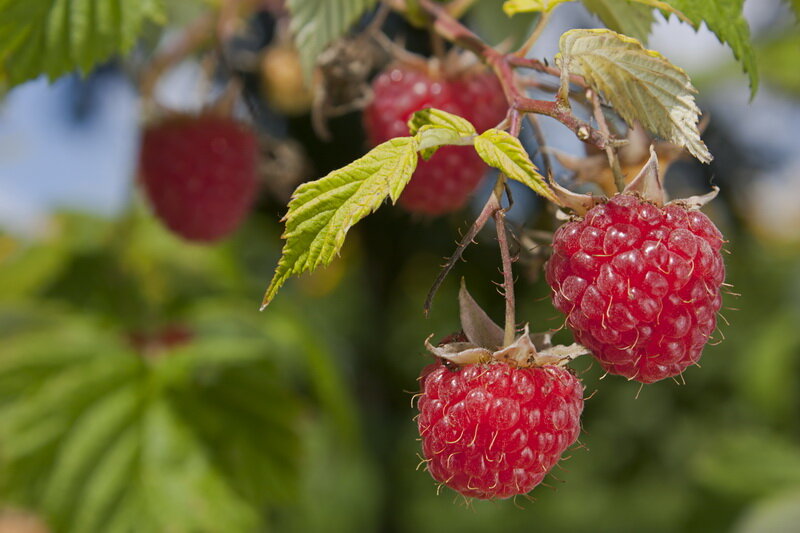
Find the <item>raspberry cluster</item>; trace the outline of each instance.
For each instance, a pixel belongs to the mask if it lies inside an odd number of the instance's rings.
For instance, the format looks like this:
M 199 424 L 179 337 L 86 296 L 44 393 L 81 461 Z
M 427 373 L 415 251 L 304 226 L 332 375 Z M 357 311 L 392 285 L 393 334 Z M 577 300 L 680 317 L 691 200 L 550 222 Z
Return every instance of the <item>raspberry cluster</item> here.
M 408 135 L 407 121 L 414 112 L 426 108 L 437 108 L 466 118 L 481 132 L 497 125 L 504 117 L 508 107 L 501 87 L 495 76 L 489 72 L 469 70 L 455 76 L 437 75 L 411 65 L 398 64 L 378 76 L 373 83 L 374 100 L 364 111 L 365 128 L 373 146 L 393 138 Z M 487 167 L 470 146 L 448 146 L 442 148 L 428 161 L 420 161 L 414 175 L 400 197 L 399 203 L 409 211 L 430 215 L 437 215 L 457 210 L 462 207 L 485 173 Z
M 687 367 L 697 362 L 716 325 L 716 315 L 721 305 L 721 287 L 726 273 L 720 251 L 723 244 L 722 235 L 705 214 L 676 204 L 658 207 L 633 195 L 621 194 L 590 209 L 582 219 L 569 222 L 559 228 L 553 239 L 553 255 L 546 266 L 546 278 L 552 289 L 553 305 L 567 315 L 567 324 L 579 342 L 590 349 L 607 371 L 646 383 L 678 375 Z
M 421 376 L 422 392 L 418 405 L 419 410 L 418 425 L 428 470 L 435 479 L 464 495 L 484 499 L 501 499 L 528 492 L 541 482 L 547 473 L 559 460 L 566 449 L 576 441 L 580 431 L 580 417 L 583 407 L 583 386 L 567 369 L 557 366 L 549 366 L 522 368 L 499 362 L 450 368 L 440 361 L 428 367 Z

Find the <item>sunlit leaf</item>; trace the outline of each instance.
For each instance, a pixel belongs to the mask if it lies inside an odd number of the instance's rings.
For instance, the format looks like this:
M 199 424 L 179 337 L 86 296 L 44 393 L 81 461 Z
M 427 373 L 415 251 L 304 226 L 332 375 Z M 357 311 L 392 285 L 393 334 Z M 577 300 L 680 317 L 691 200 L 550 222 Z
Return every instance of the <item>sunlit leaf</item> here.
M 318 265 L 328 265 L 339 252 L 349 229 L 361 219 L 378 209 L 387 197 L 395 202 L 416 169 L 418 142 L 413 136 L 393 139 L 379 145 L 360 159 L 318 180 L 306 183 L 297 188 L 289 205 L 289 210 L 286 216 L 285 244 L 274 276 L 268 288 L 263 301 L 264 307 L 270 302 L 282 285 L 291 275 L 315 269 Z
M 702 162 L 710 162 L 712 157 L 702 140 L 697 126 L 700 113 L 694 98 L 696 91 L 687 74 L 657 52 L 646 49 L 636 40 L 609 30 L 596 29 L 592 30 L 571 30 L 563 34 L 560 40 L 560 53 L 558 59 L 561 65 L 571 73 L 582 75 L 590 86 L 601 93 L 629 125 L 638 120 L 647 129 L 666 140 L 684 147 Z
M 751 96 L 755 94 L 758 88 L 758 69 L 750 35 L 749 25 L 743 15 L 743 8 L 744 0 L 664 0 L 669 4 L 683 13 L 691 22 L 696 29 L 700 28 L 703 23 L 715 34 L 720 41 L 730 46 L 734 55 L 742 65 L 744 72 L 748 74 L 750 81 Z
M 25 0 L 0 0 L 0 74 L 8 84 L 15 85 L 44 74 L 52 80 L 76 69 L 84 73 L 88 72 L 98 63 L 108 59 L 115 54 L 128 52 L 133 46 L 145 22 L 150 21 L 161 23 L 165 22 L 162 0 Z
M 509 178 L 521 182 L 542 196 L 552 201 L 557 202 L 544 178 L 532 162 L 529 156 L 519 140 L 505 131 L 494 129 L 490 129 L 475 138 L 474 145 L 479 156 L 489 165 L 497 168 Z

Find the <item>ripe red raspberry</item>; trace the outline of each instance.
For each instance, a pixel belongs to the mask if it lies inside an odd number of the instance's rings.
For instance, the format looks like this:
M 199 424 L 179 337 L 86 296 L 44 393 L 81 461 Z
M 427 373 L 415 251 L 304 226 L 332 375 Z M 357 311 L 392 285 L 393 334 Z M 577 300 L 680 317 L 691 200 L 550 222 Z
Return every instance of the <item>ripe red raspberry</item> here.
M 435 479 L 464 495 L 484 499 L 499 499 L 527 493 L 540 483 L 568 447 L 576 441 L 580 431 L 580 417 L 583 407 L 583 386 L 567 369 L 552 365 L 522 368 L 499 362 L 468 365 L 451 369 L 440 361 L 426 368 L 421 376 L 422 392 L 418 405 L 419 410 L 418 425 L 428 470 Z
M 700 358 L 703 348 L 716 326 L 716 314 L 721 305 L 721 287 L 726 273 L 720 252 L 723 242 L 721 233 L 704 213 L 674 203 L 661 208 L 628 194 L 621 194 L 590 209 L 582 219 L 566 223 L 557 230 L 553 240 L 554 253 L 546 266 L 546 278 L 551 287 L 554 306 L 567 315 L 567 323 L 578 341 L 592 351 L 607 371 L 646 383 L 677 375 Z
M 256 136 L 250 128 L 232 119 L 211 114 L 198 116 L 172 116 L 146 129 L 143 136 L 139 164 L 140 177 L 147 195 L 158 217 L 174 232 L 191 241 L 214 241 L 223 238 L 235 230 L 246 215 L 254 199 L 257 186 L 257 163 L 258 145 Z
M 392 138 L 408 135 L 407 121 L 414 112 L 426 108 L 437 108 L 466 118 L 481 132 L 496 126 L 505 117 L 507 105 L 501 86 L 493 74 L 469 70 L 455 76 L 435 75 L 414 66 L 402 64 L 390 68 L 373 81 L 374 99 L 364 112 L 365 129 L 373 146 Z M 400 198 L 399 203 L 409 211 L 430 215 L 437 215 L 454 211 L 462 207 L 485 173 L 487 168 L 472 147 L 451 146 L 442 148 L 428 161 L 420 161 L 412 178 Z

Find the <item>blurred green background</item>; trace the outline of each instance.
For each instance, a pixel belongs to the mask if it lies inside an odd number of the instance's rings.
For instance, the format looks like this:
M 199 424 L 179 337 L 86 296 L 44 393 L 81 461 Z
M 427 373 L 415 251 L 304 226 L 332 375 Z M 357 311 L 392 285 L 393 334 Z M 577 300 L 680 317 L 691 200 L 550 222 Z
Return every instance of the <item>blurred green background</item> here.
M 685 372 L 685 384 L 666 381 L 644 387 L 603 373 L 588 360 L 574 363 L 590 396 L 584 412 L 581 442 L 533 494 L 535 501 L 466 502 L 445 488 L 441 493 L 419 463 L 419 446 L 411 401 L 420 369 L 429 361 L 421 344 L 430 333 L 442 337 L 457 329 L 456 291 L 461 275 L 493 317 L 502 316 L 502 300 L 491 281 L 499 281 L 497 248 L 489 231 L 472 247 L 441 290 L 427 319 L 421 305 L 442 261 L 473 214 L 470 210 L 434 221 L 421 221 L 387 206 L 352 231 L 341 258 L 327 269 L 290 282 L 266 312 L 258 313 L 259 300 L 278 258 L 284 197 L 270 189 L 236 236 L 213 248 L 188 244 L 165 232 L 133 188 L 134 158 L 123 159 L 115 172 L 125 176 L 118 208 L 47 209 L 31 231 L 21 230 L 13 206 L 22 205 L 24 179 L 0 159 L 0 218 L 7 228 L 0 236 L 0 509 L 0 531 L 301 532 L 669 531 L 800 532 L 800 186 L 800 141 L 787 123 L 800 115 L 800 34 L 796 26 L 774 26 L 782 11 L 771 3 L 775 12 L 757 36 L 764 87 L 749 109 L 745 82 L 731 60 L 697 72 L 702 106 L 713 114 L 705 139 L 717 159 L 708 168 L 687 161 L 674 164 L 666 180 L 673 193 L 703 192 L 711 181 L 722 186 L 723 195 L 706 209 L 727 237 L 728 294 L 719 333 L 697 367 Z M 286 120 L 264 103 L 258 124 L 273 137 L 300 141 L 315 177 L 354 158 L 363 147 L 357 113 L 332 121 L 333 143 L 314 138 L 307 115 Z M 103 79 L 123 79 L 119 65 L 112 65 L 84 82 L 70 79 L 40 97 L 65 110 L 65 116 L 47 119 L 83 125 L 110 87 Z M 539 330 L 560 326 L 536 262 L 518 263 L 518 318 Z M 512 213 L 518 228 L 553 229 L 537 200 L 522 193 Z M 28 188 L 69 188 L 69 170 L 51 166 L 47 177 Z M 0 123 L 3 139 L 15 138 L 7 120 L 17 92 L 44 89 L 39 80 L 12 92 Z M 561 25 L 588 24 L 585 13 L 567 10 Z M 97 137 L 88 137 L 85 155 L 105 150 Z M 87 190 L 108 176 L 82 174 Z M 258 86 L 247 87 L 246 98 L 259 99 Z M 47 158 L 46 143 L 32 157 Z

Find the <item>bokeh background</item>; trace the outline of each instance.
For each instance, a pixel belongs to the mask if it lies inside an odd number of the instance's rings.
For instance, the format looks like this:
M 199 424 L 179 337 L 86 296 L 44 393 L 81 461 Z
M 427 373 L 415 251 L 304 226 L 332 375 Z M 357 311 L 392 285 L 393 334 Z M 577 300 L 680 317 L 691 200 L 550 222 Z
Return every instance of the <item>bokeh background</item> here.
M 644 387 L 603 373 L 587 360 L 574 363 L 591 395 L 584 412 L 582 442 L 533 495 L 535 501 L 466 502 L 447 489 L 440 491 L 419 464 L 412 396 L 420 369 L 429 361 L 421 344 L 430 333 L 441 337 L 457 329 L 456 288 L 463 275 L 475 297 L 496 317 L 502 316 L 502 301 L 491 282 L 500 280 L 497 249 L 490 231 L 474 245 L 441 290 L 427 319 L 421 305 L 441 263 L 476 212 L 474 208 L 437 220 L 418 220 L 393 207 L 382 208 L 352 231 L 341 258 L 327 269 L 290 282 L 265 313 L 257 308 L 278 257 L 286 184 L 266 183 L 256 209 L 235 236 L 214 247 L 190 245 L 167 233 L 151 215 L 134 185 L 141 120 L 138 96 L 127 63 L 113 61 L 86 78 L 32 81 L 6 93 L 0 111 L 0 511 L 1 532 L 142 531 L 208 532 L 293 531 L 469 532 L 490 531 L 729 531 L 749 533 L 800 531 L 800 139 L 800 31 L 786 4 L 775 0 L 749 0 L 744 6 L 758 49 L 763 86 L 751 102 L 745 76 L 712 34 L 659 18 L 648 44 L 690 72 L 711 121 L 704 137 L 716 160 L 706 167 L 690 160 L 675 162 L 666 179 L 674 195 L 703 193 L 711 183 L 721 186 L 722 196 L 705 209 L 727 236 L 728 293 L 716 341 L 680 384 L 668 380 Z M 348 163 L 365 149 L 358 112 L 331 120 L 332 142 L 317 139 L 307 114 L 287 118 L 265 101 L 257 75 L 247 74 L 241 114 L 250 114 L 273 147 L 287 143 L 302 156 L 306 180 Z M 535 260 L 518 262 L 518 317 L 540 330 L 560 326 Z M 197 109 L 204 102 L 202 61 L 189 60 L 169 73 L 158 87 L 160 101 L 174 108 Z M 553 57 L 562 30 L 599 25 L 578 3 L 560 7 L 532 54 Z M 519 189 L 511 216 L 520 235 L 525 228 L 552 229 L 552 221 L 536 198 Z M 236 49 L 258 54 L 276 33 L 273 19 L 258 15 Z M 543 121 L 551 146 L 580 156 L 582 147 L 565 128 Z M 472 23 L 487 34 L 503 35 L 502 20 L 482 17 Z M 392 18 L 390 29 L 408 35 L 412 49 L 421 38 Z M 570 172 L 557 166 L 557 178 L 569 184 Z M 176 28 L 192 13 L 174 17 Z

